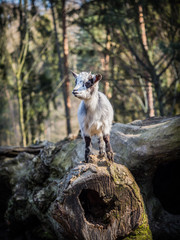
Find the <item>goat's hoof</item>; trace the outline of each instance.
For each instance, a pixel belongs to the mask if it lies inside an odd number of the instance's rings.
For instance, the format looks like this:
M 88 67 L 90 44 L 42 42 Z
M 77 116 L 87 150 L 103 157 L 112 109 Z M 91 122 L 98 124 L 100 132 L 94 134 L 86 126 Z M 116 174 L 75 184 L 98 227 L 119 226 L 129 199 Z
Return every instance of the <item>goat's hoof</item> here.
M 99 152 L 99 153 L 98 157 L 101 158 L 105 157 L 105 152 Z
M 113 152 L 107 152 L 107 156 L 108 160 L 113 162 L 114 160 L 114 156 Z
M 86 163 L 90 162 L 89 161 L 89 157 L 86 157 L 84 161 Z
M 85 163 L 90 163 L 88 162 L 92 160 L 92 158 L 91 156 L 93 155 L 89 154 L 89 155 L 85 157 Z

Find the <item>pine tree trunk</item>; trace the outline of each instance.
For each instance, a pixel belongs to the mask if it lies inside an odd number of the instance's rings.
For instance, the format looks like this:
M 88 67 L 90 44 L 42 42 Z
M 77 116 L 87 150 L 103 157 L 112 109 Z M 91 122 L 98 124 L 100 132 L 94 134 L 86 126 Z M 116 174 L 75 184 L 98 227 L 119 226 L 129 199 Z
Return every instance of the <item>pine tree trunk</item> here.
M 154 109 L 153 96 L 152 83 L 150 81 L 146 80 L 146 83 L 147 87 L 146 87 L 148 102 L 148 113 L 149 117 L 153 117 L 155 116 Z M 139 19 L 141 31 L 142 42 L 146 51 L 148 52 L 148 48 L 146 32 L 144 18 L 143 14 L 143 10 L 142 5 L 137 6 L 139 7 Z
M 56 48 L 58 56 L 58 67 L 60 75 L 61 81 L 63 80 L 63 75 L 62 64 L 62 60 L 60 50 L 60 45 L 59 43 L 57 30 L 56 21 L 54 9 L 54 5 L 52 0 L 50 0 L 51 9 L 53 21 L 54 28 L 55 38 Z
M 109 54 L 110 48 L 110 34 L 108 28 L 106 30 L 106 50 L 105 54 L 104 69 L 105 74 L 104 75 L 104 80 L 105 78 L 104 85 L 104 93 L 109 99 L 111 96 L 109 90 L 109 70 L 110 58 Z
M 62 61 L 60 49 L 60 43 L 59 43 L 57 30 L 56 23 L 54 7 L 53 2 L 54 1 L 50 0 L 52 14 L 54 27 L 55 36 L 56 42 L 56 46 L 58 57 L 58 66 L 60 74 L 61 81 L 64 81 L 63 86 L 63 95 L 65 110 L 66 119 L 66 123 L 67 135 L 71 133 L 73 131 L 71 131 L 70 112 L 71 107 L 70 96 L 70 83 L 68 73 L 68 41 L 66 31 L 66 25 L 65 6 L 65 1 L 61 3 L 63 3 L 62 9 L 63 29 L 63 51 L 64 57 L 63 59 L 64 65 L 62 65 Z M 64 66 L 64 71 L 63 69 Z
M 20 54 L 18 67 L 16 76 L 17 88 L 18 101 L 19 109 L 19 119 L 22 142 L 23 146 L 26 146 L 27 144 L 27 139 L 25 125 L 24 113 L 23 100 L 23 95 L 22 90 L 23 92 L 22 86 L 23 88 L 22 82 L 23 74 L 22 70 L 24 65 L 24 63 L 27 53 L 27 43 L 28 42 L 24 43 L 23 42 L 27 33 L 27 28 L 26 24 L 27 20 L 27 1 L 24 1 L 24 12 L 25 16 L 23 18 L 23 13 L 22 0 L 19 0 L 19 20 L 20 38 Z
M 68 40 L 67 36 L 66 19 L 66 11 L 65 7 L 66 1 L 64 0 L 62 0 L 62 16 L 63 34 L 63 51 L 64 57 L 63 62 L 64 60 L 64 77 L 65 81 L 63 85 L 63 91 L 65 107 L 66 117 L 67 133 L 68 135 L 72 132 L 71 127 L 71 113 L 70 115 L 71 109 L 70 91 L 69 68 L 68 67 Z
M 26 144 L 26 135 L 25 131 L 24 116 L 23 102 L 22 91 L 21 80 L 18 76 L 17 81 L 17 90 L 18 98 L 19 112 L 19 116 L 20 128 L 22 140 L 22 143 L 25 148 Z

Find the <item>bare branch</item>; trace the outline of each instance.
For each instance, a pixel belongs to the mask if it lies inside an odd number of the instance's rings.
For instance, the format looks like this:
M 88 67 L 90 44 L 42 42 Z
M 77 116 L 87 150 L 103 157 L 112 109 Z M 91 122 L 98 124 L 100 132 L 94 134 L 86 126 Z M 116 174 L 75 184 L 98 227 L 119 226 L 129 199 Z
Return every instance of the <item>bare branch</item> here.
M 131 52 L 135 57 L 136 59 L 141 65 L 142 66 L 149 72 L 151 72 L 151 70 L 140 58 L 137 54 L 136 52 L 130 43 L 128 38 L 123 28 L 120 26 L 121 32 L 122 32 L 127 44 L 128 44 L 128 47 Z
M 172 62 L 174 58 L 174 54 L 173 56 L 169 61 L 166 66 L 158 75 L 159 78 L 167 69 L 168 69 Z

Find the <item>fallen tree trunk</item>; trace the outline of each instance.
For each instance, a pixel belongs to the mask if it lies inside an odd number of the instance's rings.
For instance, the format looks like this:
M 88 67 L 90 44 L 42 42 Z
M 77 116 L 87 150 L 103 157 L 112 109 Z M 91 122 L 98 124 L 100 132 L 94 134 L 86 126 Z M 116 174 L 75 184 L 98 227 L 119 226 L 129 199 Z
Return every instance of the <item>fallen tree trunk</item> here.
M 151 232 L 149 228 L 148 221 L 140 191 L 133 177 L 126 167 L 115 163 L 110 163 L 105 159 L 99 159 L 95 156 L 92 156 L 91 163 L 86 164 L 82 163 L 71 169 L 69 173 L 62 178 L 58 178 L 57 173 L 62 170 L 58 168 L 56 174 L 54 175 L 52 164 L 53 160 L 52 156 L 56 146 L 50 143 L 39 156 L 32 159 L 29 154 L 21 154 L 15 160 L 17 165 L 21 164 L 21 168 L 14 172 L 14 165 L 10 164 L 7 170 L 7 164 L 4 165 L 4 171 L 8 171 L 12 184 L 13 193 L 8 205 L 8 209 L 6 212 L 7 219 L 10 225 L 18 225 L 26 221 L 27 222 L 35 216 L 50 229 L 55 232 L 58 239 L 97 239 L 102 240 L 117 239 L 133 236 L 144 239 L 151 239 Z M 24 157 L 29 159 L 24 163 Z
M 40 146 L 39 145 L 37 146 L 25 147 L 5 146 L 0 146 L 0 155 L 1 159 L 7 157 L 15 157 L 19 154 L 23 152 L 25 152 L 36 155 L 40 153 L 40 152 L 44 147 L 44 145 Z
M 41 150 L 43 150 L 46 145 L 48 142 L 49 141 L 45 141 L 40 143 L 35 144 L 37 145 L 32 145 L 27 147 L 9 146 L 0 146 L 0 159 L 9 158 L 13 158 L 17 156 L 18 154 L 23 153 L 27 153 L 35 155 L 37 155 L 39 154 Z M 71 140 L 73 139 L 66 139 L 56 143 L 56 150 L 59 151 L 64 143 L 66 143 Z
M 115 153 L 115 160 L 118 164 L 109 164 L 104 160 L 100 160 L 95 156 L 92 157 L 92 163 L 87 164 L 81 163 L 84 158 L 84 144 L 81 139 L 55 144 L 46 142 L 45 146 L 38 156 L 26 153 L 22 153 L 13 159 L 6 159 L 0 162 L 1 166 L 0 171 L 0 178 L 5 182 L 9 182 L 12 193 L 6 212 L 6 216 L 10 224 L 14 225 L 19 222 L 29 222 L 28 219 L 35 218 L 44 226 L 54 232 L 59 239 L 146 239 L 151 239 L 151 234 L 149 229 L 146 215 L 144 205 L 137 186 L 129 171 L 121 164 L 125 165 L 133 174 L 139 186 L 144 199 L 146 209 L 148 214 L 148 218 L 153 235 L 153 239 L 178 239 L 180 235 L 180 213 L 178 207 L 179 201 L 173 203 L 173 199 L 179 199 L 177 192 L 179 182 L 172 179 L 179 177 L 175 174 L 179 171 L 171 172 L 168 176 L 170 166 L 172 171 L 173 167 L 179 170 L 178 160 L 180 155 L 180 117 L 164 118 L 145 121 L 137 121 L 130 124 L 115 124 L 112 129 L 111 138 L 112 146 Z M 169 205 L 173 205 L 175 210 L 168 206 L 163 200 L 166 192 L 172 194 L 172 198 L 168 198 Z M 165 168 L 166 175 L 160 171 Z M 172 193 L 172 189 L 177 191 Z
M 53 207 L 53 218 L 63 226 L 66 234 L 71 239 L 94 239 L 105 240 L 122 238 L 132 234 L 140 239 L 151 239 L 151 233 L 149 229 L 147 218 L 139 189 L 134 180 L 134 179 L 126 167 L 114 163 L 110 164 L 105 160 L 99 160 L 95 157 L 92 157 L 93 164 L 80 165 L 73 169 L 66 177 L 60 191 L 60 198 Z
M 158 240 L 163 239 L 169 239 L 173 240 L 180 239 L 180 197 L 177 189 L 180 189 L 180 140 L 180 115 L 172 118 L 155 118 L 143 121 L 139 120 L 126 125 L 122 124 L 115 124 L 111 137 L 112 144 L 116 154 L 116 162 L 123 164 L 129 169 L 135 178 L 141 190 L 146 207 L 151 230 L 153 234 L 153 238 Z

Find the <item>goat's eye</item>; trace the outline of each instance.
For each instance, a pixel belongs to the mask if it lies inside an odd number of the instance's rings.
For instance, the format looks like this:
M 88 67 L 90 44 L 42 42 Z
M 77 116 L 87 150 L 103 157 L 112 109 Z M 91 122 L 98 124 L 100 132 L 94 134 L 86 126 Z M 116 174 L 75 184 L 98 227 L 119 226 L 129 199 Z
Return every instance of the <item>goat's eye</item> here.
M 92 86 L 92 83 L 88 81 L 85 83 L 86 88 L 88 88 Z
M 85 84 L 86 88 L 90 88 L 93 84 L 93 78 L 89 79 Z
M 92 78 L 90 79 L 89 80 L 89 81 L 92 85 L 93 83 L 93 78 Z

